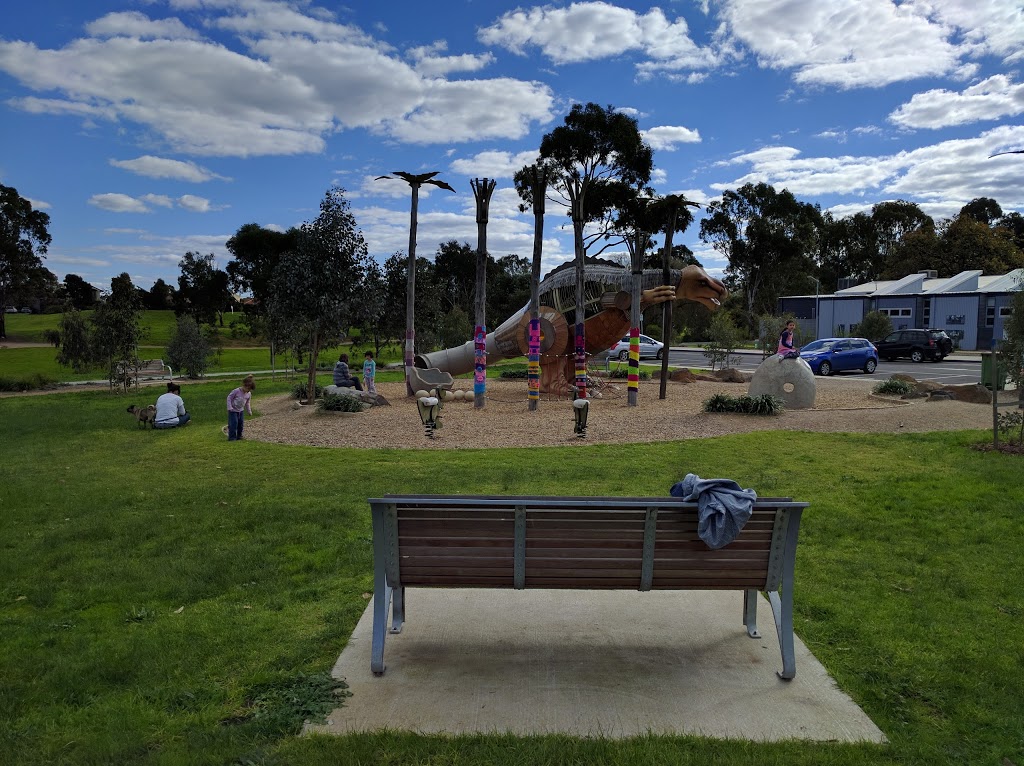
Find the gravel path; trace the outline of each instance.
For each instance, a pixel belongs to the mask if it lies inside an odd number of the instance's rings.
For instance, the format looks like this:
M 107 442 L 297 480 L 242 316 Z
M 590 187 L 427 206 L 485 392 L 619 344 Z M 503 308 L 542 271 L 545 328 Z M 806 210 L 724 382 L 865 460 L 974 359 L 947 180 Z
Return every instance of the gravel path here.
M 870 394 L 877 378 L 817 378 L 817 396 L 814 410 L 788 411 L 773 417 L 702 413 L 702 402 L 718 391 L 735 396 L 746 393 L 747 384 L 699 382 L 689 384 L 669 383 L 666 400 L 660 400 L 658 382 L 641 382 L 638 408 L 627 407 L 625 384 L 606 386 L 600 399 L 592 400 L 586 440 L 574 438 L 571 402 L 542 399 L 536 412 L 528 412 L 525 381 L 489 381 L 485 408 L 456 400 L 444 404 L 443 423 L 434 440 L 426 439 L 413 400 L 406 397 L 403 382 L 378 384 L 378 390 L 393 406 L 373 408 L 362 413 L 320 413 L 313 407 L 301 407 L 285 395 L 253 399 L 254 409 L 262 416 L 245 422 L 246 438 L 276 443 L 345 448 L 452 449 L 649 442 L 708 437 L 761 430 L 840 432 L 916 432 L 991 428 L 991 410 L 989 406 L 955 401 L 902 401 Z M 471 381 L 459 380 L 456 387 L 471 389 Z

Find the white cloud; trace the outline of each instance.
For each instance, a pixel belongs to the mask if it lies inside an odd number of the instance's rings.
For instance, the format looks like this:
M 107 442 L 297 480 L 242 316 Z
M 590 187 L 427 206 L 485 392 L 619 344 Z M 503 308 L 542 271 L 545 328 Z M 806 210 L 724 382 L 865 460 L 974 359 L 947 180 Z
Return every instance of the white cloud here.
M 493 150 L 488 150 L 477 154 L 471 157 L 457 159 L 452 162 L 450 168 L 452 172 L 471 177 L 510 178 L 520 169 L 537 161 L 539 155 L 537 150 L 532 150 L 516 153 Z
M 161 137 L 172 150 L 195 155 L 248 157 L 322 152 L 327 136 L 340 129 L 364 128 L 410 144 L 522 137 L 535 122 L 545 123 L 552 118 L 553 95 L 547 85 L 508 78 L 461 81 L 440 79 L 445 72 L 476 70 L 493 60 L 490 55 L 419 56 L 428 73 L 415 71 L 391 46 L 376 41 L 360 29 L 331 21 L 330 14 L 271 0 L 171 0 L 173 9 L 206 12 L 206 24 L 239 36 L 237 50 L 199 38 L 174 18 L 156 22 L 137 12 L 109 14 L 88 28 L 100 37 L 79 38 L 56 50 L 41 49 L 31 42 L 0 40 L 0 69 L 31 90 L 60 94 L 51 98 L 28 97 L 8 101 L 12 106 L 37 113 L 66 114 L 136 125 Z
M 167 208 L 171 208 L 175 205 L 173 199 L 168 196 L 149 193 L 141 197 L 141 200 L 147 203 L 161 207 Z
M 171 18 L 160 20 L 152 20 L 141 12 L 133 11 L 129 12 L 114 12 L 87 24 L 85 28 L 89 34 L 98 37 L 109 37 L 120 36 L 140 38 L 195 39 L 199 37 L 198 33 L 189 28 L 176 18 Z
M 110 160 L 111 165 L 145 177 L 186 181 L 200 183 L 215 179 L 224 180 L 229 180 L 195 163 L 175 160 L 148 155 L 144 155 L 132 160 Z
M 1001 126 L 972 139 L 950 140 L 890 155 L 870 156 L 802 157 L 800 151 L 791 147 L 773 147 L 738 156 L 720 165 L 750 164 L 750 172 L 729 182 L 712 184 L 715 190 L 735 189 L 747 183 L 767 182 L 778 188 L 786 188 L 798 197 L 851 194 L 879 197 L 901 197 L 946 208 L 964 204 L 974 198 L 984 196 L 999 200 L 1004 209 L 1011 210 L 1024 206 L 1024 191 L 1020 184 L 1020 164 L 1016 157 L 988 159 L 990 155 L 1005 148 L 1024 144 L 1024 126 Z
M 654 8 L 643 14 L 605 2 L 577 2 L 563 8 L 548 6 L 520 9 L 505 14 L 490 26 L 479 30 L 478 39 L 487 44 L 498 45 L 521 55 L 530 47 L 540 48 L 543 54 L 557 64 L 576 63 L 618 56 L 628 52 L 639 52 L 649 60 L 639 66 L 640 75 L 649 75 L 661 69 L 680 69 L 702 70 L 712 67 L 721 60 L 722 53 L 697 46 L 690 38 L 687 22 L 681 17 L 670 22 L 660 8 Z
M 179 206 L 192 212 L 206 213 L 212 210 L 211 204 L 209 200 L 205 198 L 193 195 L 186 194 L 181 196 L 177 201 Z
M 47 202 L 26 197 L 25 199 L 29 202 L 34 210 L 42 210 L 51 209 L 52 206 Z
M 959 93 L 943 89 L 936 89 L 916 94 L 906 103 L 889 115 L 889 121 L 904 128 L 925 128 L 934 129 L 1017 115 L 1024 113 L 1024 84 L 1015 84 L 1009 76 L 995 75 L 967 88 Z
M 478 54 L 466 54 L 451 56 L 437 55 L 447 50 L 447 42 L 439 41 L 432 45 L 413 48 L 409 50 L 408 54 L 413 61 L 416 71 L 427 77 L 441 77 L 453 72 L 476 72 L 495 62 L 495 57 L 490 53 Z
M 655 150 L 675 151 L 679 143 L 697 143 L 701 142 L 699 131 L 679 126 L 660 126 L 641 131 L 641 135 L 651 148 Z
M 117 193 L 103 193 L 91 196 L 88 201 L 91 205 L 110 212 L 121 213 L 129 212 L 136 213 L 142 213 L 149 212 L 149 208 L 141 201 L 128 195 Z
M 761 66 L 774 69 L 795 70 L 794 79 L 802 84 L 835 85 L 843 88 L 874 87 L 921 77 L 947 74 L 957 67 L 961 53 L 949 40 L 952 30 L 931 20 L 923 9 L 919 11 L 910 4 L 897 5 L 889 0 L 722 0 L 720 17 L 726 22 L 731 33 L 753 52 Z

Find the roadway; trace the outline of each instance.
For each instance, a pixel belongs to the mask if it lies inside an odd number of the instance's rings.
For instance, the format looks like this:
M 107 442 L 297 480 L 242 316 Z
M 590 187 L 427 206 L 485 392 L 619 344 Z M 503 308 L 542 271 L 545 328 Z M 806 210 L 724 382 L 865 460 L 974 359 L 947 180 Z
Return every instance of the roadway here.
M 901 373 L 911 376 L 920 381 L 929 381 L 946 385 L 979 383 L 981 379 L 981 357 L 955 353 L 941 362 L 925 362 L 917 363 L 902 359 L 891 362 L 880 360 L 875 373 L 869 376 L 860 371 L 835 373 L 832 378 L 873 379 L 884 380 L 894 374 Z M 669 361 L 671 367 L 708 368 L 708 360 L 700 349 L 674 347 L 670 350 Z M 732 366 L 744 372 L 753 372 L 762 361 L 761 351 L 741 351 L 734 354 Z M 645 359 L 644 363 L 651 364 L 654 360 Z

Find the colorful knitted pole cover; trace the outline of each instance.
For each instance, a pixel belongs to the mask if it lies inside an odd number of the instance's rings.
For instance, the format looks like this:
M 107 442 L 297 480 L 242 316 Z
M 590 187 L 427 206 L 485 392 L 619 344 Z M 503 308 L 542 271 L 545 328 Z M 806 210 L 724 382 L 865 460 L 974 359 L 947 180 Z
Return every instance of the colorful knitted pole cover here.
M 585 344 L 585 334 L 584 323 L 576 323 L 575 332 L 575 383 L 577 390 L 577 398 L 583 399 L 587 399 L 587 366 Z
M 528 400 L 532 403 L 538 402 L 540 397 L 540 367 L 539 363 L 540 355 L 540 319 L 531 319 L 529 326 L 528 357 Z
M 630 332 L 629 359 L 628 366 L 628 391 L 637 392 L 639 388 L 639 353 L 640 349 L 639 340 L 639 327 L 631 327 Z
M 482 325 L 476 325 L 474 333 L 474 397 L 485 397 L 486 389 L 486 327 Z

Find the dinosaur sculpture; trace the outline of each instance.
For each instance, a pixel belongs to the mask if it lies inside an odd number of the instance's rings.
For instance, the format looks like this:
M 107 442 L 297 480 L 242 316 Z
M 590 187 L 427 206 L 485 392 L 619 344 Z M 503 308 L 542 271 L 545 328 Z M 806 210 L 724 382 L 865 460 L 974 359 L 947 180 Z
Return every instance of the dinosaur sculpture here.
M 541 282 L 539 293 L 541 332 L 541 392 L 566 395 L 574 376 L 572 327 L 575 320 L 576 278 L 573 264 L 569 263 L 552 270 Z M 629 332 L 632 275 L 628 269 L 603 260 L 588 260 L 585 269 L 585 318 L 586 349 L 589 355 L 605 350 Z M 700 267 L 692 265 L 670 272 L 672 284 L 664 284 L 662 270 L 643 271 L 641 308 L 671 300 L 689 300 L 698 302 L 714 312 L 729 293 L 721 281 L 710 276 Z M 486 336 L 486 349 L 489 360 L 522 356 L 528 354 L 529 306 L 525 306 Z M 415 356 L 414 374 L 436 379 L 438 373 L 456 375 L 474 370 L 474 341 L 470 341 L 460 346 Z

